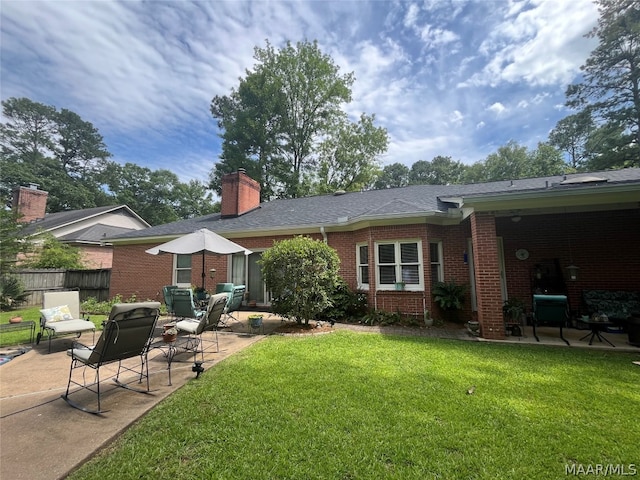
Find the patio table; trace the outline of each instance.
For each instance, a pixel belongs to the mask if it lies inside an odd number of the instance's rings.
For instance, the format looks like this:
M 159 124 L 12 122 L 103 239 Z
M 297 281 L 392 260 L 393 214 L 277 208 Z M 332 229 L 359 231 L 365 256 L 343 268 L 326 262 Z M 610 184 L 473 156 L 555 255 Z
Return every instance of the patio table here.
M 594 337 L 597 337 L 600 342 L 604 341 L 613 347 L 616 346 L 605 337 L 599 333 L 604 331 L 609 327 L 613 326 L 615 324 L 608 320 L 594 319 L 590 318 L 588 319 L 580 319 L 580 321 L 588 325 L 591 331 L 586 335 L 580 338 L 581 341 L 589 337 L 589 345 L 593 345 L 592 344 Z

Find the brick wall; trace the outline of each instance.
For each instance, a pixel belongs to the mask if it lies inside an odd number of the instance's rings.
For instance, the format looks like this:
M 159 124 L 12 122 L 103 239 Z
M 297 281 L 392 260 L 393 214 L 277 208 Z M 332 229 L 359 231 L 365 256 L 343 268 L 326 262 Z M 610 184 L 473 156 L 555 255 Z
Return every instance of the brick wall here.
M 83 246 L 81 249 L 83 257 L 83 263 L 87 268 L 96 269 L 107 269 L 112 267 L 113 252 L 113 248 L 109 246 L 101 247 L 103 246 Z
M 248 176 L 241 168 L 239 171 L 224 175 L 222 178 L 221 205 L 221 216 L 226 217 L 237 216 L 257 208 L 260 204 L 260 184 Z
M 21 215 L 19 221 L 23 223 L 28 223 L 45 217 L 47 199 L 48 197 L 48 192 L 36 189 L 38 187 L 25 187 L 21 186 L 13 190 L 13 196 L 12 205 L 13 209 L 18 211 Z
M 474 254 L 473 258 L 476 284 L 478 315 L 478 319 L 480 323 L 481 335 L 485 338 L 501 339 L 505 336 L 502 308 L 502 299 L 495 220 L 493 215 L 474 213 L 470 216 Z
M 570 308 L 578 314 L 581 307 L 581 295 L 583 290 L 598 289 L 640 291 L 640 209 L 586 213 L 573 213 L 539 216 L 523 216 L 521 222 L 513 223 L 507 217 L 496 220 L 497 233 L 504 238 L 505 265 L 509 296 L 521 298 L 530 310 L 532 298 L 532 279 L 536 264 L 544 260 L 558 260 L 567 289 Z M 569 280 L 567 268 L 571 263 L 580 267 L 576 281 Z M 529 259 L 522 261 L 517 259 L 514 252 L 522 247 L 529 251 Z
M 341 259 L 340 274 L 353 290 L 357 287 L 356 264 L 356 243 L 368 243 L 371 289 L 367 292 L 370 306 L 391 311 L 400 310 L 407 313 L 422 312 L 425 304 L 436 316 L 443 316 L 431 299 L 429 240 L 443 241 L 445 281 L 455 279 L 457 283 L 470 284 L 469 266 L 463 262 L 468 239 L 473 231 L 473 245 L 479 309 L 478 319 L 483 325 L 483 337 L 500 338 L 504 335 L 498 259 L 497 236 L 503 237 L 508 295 L 520 297 L 531 307 L 531 269 L 538 259 L 557 258 L 564 269 L 570 262 L 580 266 L 578 281 L 567 283 L 571 308 L 579 308 L 581 291 L 585 289 L 640 290 L 640 209 L 583 214 L 535 216 L 523 216 L 519 223 L 512 223 L 510 219 L 476 214 L 460 225 L 446 226 L 419 224 L 367 228 L 351 232 L 328 232 L 328 244 L 337 250 Z M 162 286 L 171 283 L 172 255 L 150 255 L 143 252 L 154 245 L 115 246 L 110 296 L 119 293 L 126 297 L 135 292 L 139 298 L 162 299 Z M 420 237 L 423 249 L 425 292 L 397 291 L 375 291 L 375 240 L 396 240 Z M 217 271 L 215 280 L 207 279 L 209 289 L 215 284 L 226 281 L 228 260 L 225 256 L 205 255 L 205 272 L 214 267 Z M 253 250 L 267 249 L 277 241 L 291 236 L 269 236 L 271 237 L 233 238 L 235 242 Z M 193 256 L 191 284 L 201 285 L 201 257 Z M 467 294 L 464 310 L 460 314 L 460 319 L 466 321 L 472 318 L 470 294 Z M 527 261 L 516 260 L 515 251 L 524 247 L 531 253 Z M 313 239 L 323 239 L 318 230 L 311 235 Z

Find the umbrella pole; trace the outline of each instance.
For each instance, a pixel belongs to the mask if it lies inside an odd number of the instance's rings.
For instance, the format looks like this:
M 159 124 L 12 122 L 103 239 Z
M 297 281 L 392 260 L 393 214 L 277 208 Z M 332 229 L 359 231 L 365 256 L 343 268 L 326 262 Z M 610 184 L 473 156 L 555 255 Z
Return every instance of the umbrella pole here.
M 205 252 L 203 249 L 202 256 L 202 286 L 203 292 L 205 289 L 206 276 L 205 273 Z

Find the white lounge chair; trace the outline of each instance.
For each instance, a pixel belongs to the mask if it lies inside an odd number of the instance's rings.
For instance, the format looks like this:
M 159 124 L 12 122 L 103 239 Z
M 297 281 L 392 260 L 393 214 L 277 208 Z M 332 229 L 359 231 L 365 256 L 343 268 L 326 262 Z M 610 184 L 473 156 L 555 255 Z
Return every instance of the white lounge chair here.
M 48 351 L 51 352 L 51 339 L 55 336 L 74 333 L 79 337 L 83 332 L 92 331 L 94 336 L 93 339 L 95 341 L 95 327 L 94 323 L 87 319 L 81 317 L 80 308 L 79 291 L 63 291 L 61 292 L 45 292 L 43 296 L 43 309 L 41 309 L 40 330 L 36 338 L 36 345 L 40 342 L 44 333 L 46 332 L 49 344 Z

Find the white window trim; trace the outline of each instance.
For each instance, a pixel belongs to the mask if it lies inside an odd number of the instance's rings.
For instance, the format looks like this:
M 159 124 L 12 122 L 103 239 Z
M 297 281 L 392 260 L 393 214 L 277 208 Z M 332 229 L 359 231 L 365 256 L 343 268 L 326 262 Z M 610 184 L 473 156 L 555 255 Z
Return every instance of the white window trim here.
M 357 281 L 358 289 L 363 290 L 369 290 L 370 283 L 363 283 L 361 276 L 361 266 L 363 265 L 360 260 L 360 247 L 367 246 L 368 248 L 368 242 L 356 243 L 356 261 Z M 371 271 L 371 266 L 369 263 L 369 258 L 367 258 L 367 262 L 366 264 L 369 268 L 369 282 L 370 282 L 372 270 Z
M 434 264 L 438 264 L 438 281 L 444 281 L 444 277 L 443 252 L 443 244 L 442 240 L 433 239 L 429 241 L 429 248 L 431 248 L 431 244 L 438 244 L 438 250 L 439 262 L 432 262 L 430 258 L 430 264 L 429 275 L 431 275 L 431 268 Z
M 174 254 L 173 257 L 173 274 L 172 276 L 173 280 L 173 284 L 176 285 L 181 288 L 190 288 L 191 286 L 191 282 L 187 283 L 178 283 L 177 280 L 178 275 L 177 274 L 178 270 L 177 263 L 178 258 L 178 254 Z M 188 270 L 191 272 L 193 267 L 192 263 L 190 267 Z M 187 270 L 186 268 L 182 268 L 179 270 Z M 190 277 L 191 279 L 191 275 L 190 273 Z
M 419 284 L 405 284 L 404 291 L 424 291 L 424 265 L 421 239 L 398 239 L 400 240 L 379 241 L 374 244 L 375 252 L 375 264 L 376 286 L 376 290 L 395 290 L 395 284 L 380 284 L 379 265 L 379 245 L 395 245 L 395 255 L 396 261 L 395 265 L 396 271 L 396 278 L 401 278 L 400 248 L 400 244 L 413 243 L 417 243 L 418 259 L 418 266 Z M 370 276 L 371 274 L 371 267 L 370 269 Z

